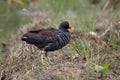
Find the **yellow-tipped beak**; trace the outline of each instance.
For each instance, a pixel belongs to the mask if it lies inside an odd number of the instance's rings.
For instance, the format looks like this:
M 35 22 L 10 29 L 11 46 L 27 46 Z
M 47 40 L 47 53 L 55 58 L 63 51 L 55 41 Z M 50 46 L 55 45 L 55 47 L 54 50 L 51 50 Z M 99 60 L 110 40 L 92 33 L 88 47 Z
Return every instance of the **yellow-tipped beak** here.
M 69 22 L 69 28 L 72 32 L 74 29 L 74 28 Z

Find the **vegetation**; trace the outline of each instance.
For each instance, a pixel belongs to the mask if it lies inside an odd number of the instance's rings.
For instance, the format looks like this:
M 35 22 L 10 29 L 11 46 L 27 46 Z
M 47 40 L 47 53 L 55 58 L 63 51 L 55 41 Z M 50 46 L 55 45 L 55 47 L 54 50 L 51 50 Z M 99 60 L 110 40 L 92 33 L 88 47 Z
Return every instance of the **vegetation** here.
M 69 0 L 71 1 L 65 0 L 24 0 L 0 0 L 0 23 L 1 21 L 0 28 L 0 44 L 1 42 L 0 49 L 0 80 L 35 80 L 33 79 L 41 80 L 98 80 L 96 79 L 105 80 L 120 80 L 120 14 L 119 16 L 120 10 L 119 11 L 120 4 L 119 0 L 82 0 Z M 42 52 L 35 47 L 20 41 L 21 36 L 26 32 L 30 30 L 44 28 L 51 26 L 56 27 L 64 20 L 70 21 L 74 26 L 75 30 L 71 33 L 72 37 L 71 42 L 66 46 L 62 49 L 57 51 L 48 53 L 50 63 L 45 57 L 42 61 L 42 57 L 45 55 L 40 53 Z

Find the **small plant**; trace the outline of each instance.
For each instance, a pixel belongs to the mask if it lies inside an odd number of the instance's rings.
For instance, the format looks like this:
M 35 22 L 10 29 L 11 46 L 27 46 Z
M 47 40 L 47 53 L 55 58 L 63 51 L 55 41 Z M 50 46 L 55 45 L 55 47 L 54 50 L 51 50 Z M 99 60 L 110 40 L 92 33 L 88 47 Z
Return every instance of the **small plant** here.
M 103 75 L 109 68 L 109 66 L 114 62 L 109 62 L 111 63 L 107 63 L 102 66 L 95 64 L 94 65 L 94 70 L 102 75 L 100 77 L 101 79 L 102 80 L 103 80 Z

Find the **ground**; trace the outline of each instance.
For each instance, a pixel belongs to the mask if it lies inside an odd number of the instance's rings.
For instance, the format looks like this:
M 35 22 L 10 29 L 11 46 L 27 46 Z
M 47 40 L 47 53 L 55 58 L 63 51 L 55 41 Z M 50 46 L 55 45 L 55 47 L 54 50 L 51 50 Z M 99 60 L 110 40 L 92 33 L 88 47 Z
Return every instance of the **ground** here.
M 21 41 L 21 36 L 26 32 L 30 30 L 41 28 L 51 22 L 51 19 L 47 16 L 45 12 L 37 11 L 30 14 L 32 15 L 30 23 L 27 24 L 18 30 L 16 34 L 12 36 L 10 40 L 8 41 L 12 43 L 5 43 L 10 45 L 8 47 L 9 50 L 5 53 L 10 52 L 9 56 L 0 63 L 0 72 L 1 72 L 0 76 L 1 80 L 120 80 L 120 62 L 119 64 L 120 58 L 120 40 L 120 30 L 118 29 L 119 24 L 115 23 L 108 18 L 102 18 L 102 15 L 99 19 L 98 17 L 95 24 L 97 25 L 102 24 L 99 26 L 103 25 L 107 25 L 108 26 L 104 29 L 105 28 L 98 29 L 101 27 L 98 27 L 94 26 L 94 29 L 89 32 L 82 31 L 78 30 L 74 30 L 71 34 L 72 38 L 69 44 L 63 48 L 59 50 L 53 52 L 49 52 L 48 55 L 49 60 L 47 60 L 47 59 L 41 51 L 34 46 L 27 44 L 26 43 Z M 112 62 L 105 72 L 104 72 L 102 76 L 101 77 L 101 73 L 96 71 L 95 69 L 95 65 L 104 66 L 102 65 L 111 63 Z M 40 58 L 44 56 L 44 59 Z M 105 22 L 106 20 L 107 24 Z
M 112 6 L 109 4 L 112 4 L 112 0 L 105 0 L 107 1 L 102 0 L 95 2 L 93 2 L 98 0 L 89 0 L 91 1 L 85 0 L 69 0 L 71 1 L 65 0 L 32 0 L 29 2 L 28 0 L 28 8 L 24 8 L 19 10 L 16 10 L 20 12 L 19 14 L 23 16 L 27 23 L 21 25 L 21 27 L 7 40 L 2 43 L 2 48 L 1 52 L 5 57 L 2 61 L 0 56 L 0 79 L 3 80 L 120 80 L 120 19 L 119 12 L 120 14 L 119 7 L 118 7 L 120 2 L 119 0 L 115 0 L 115 1 Z M 71 32 L 72 39 L 71 39 L 70 43 L 61 49 L 53 52 L 49 52 L 48 55 L 49 61 L 40 50 L 34 46 L 25 43 L 25 42 L 21 41 L 21 36 L 25 33 L 31 30 L 35 30 L 52 26 L 57 28 L 59 24 L 60 23 L 65 20 L 66 20 L 70 21 L 73 26 L 74 26 L 75 30 Z M 10 16 L 10 19 L 7 21 L 12 21 Z M 18 23 L 19 21 L 14 20 Z M 25 15 L 27 15 L 27 19 L 26 17 Z

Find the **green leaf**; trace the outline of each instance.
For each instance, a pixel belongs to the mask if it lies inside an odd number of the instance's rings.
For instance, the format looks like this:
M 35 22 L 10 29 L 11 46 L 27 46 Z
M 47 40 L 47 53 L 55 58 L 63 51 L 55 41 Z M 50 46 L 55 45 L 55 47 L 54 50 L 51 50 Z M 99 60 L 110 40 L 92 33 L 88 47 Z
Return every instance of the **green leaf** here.
M 103 66 L 95 65 L 95 70 L 96 72 L 100 72 L 105 68 Z
M 96 72 L 103 73 L 107 70 L 108 70 L 109 66 L 114 62 L 112 60 L 112 62 L 105 64 L 102 66 L 97 65 L 95 64 L 94 68 Z
M 109 63 L 103 65 L 106 71 L 108 69 L 111 64 L 113 64 L 113 61 Z

